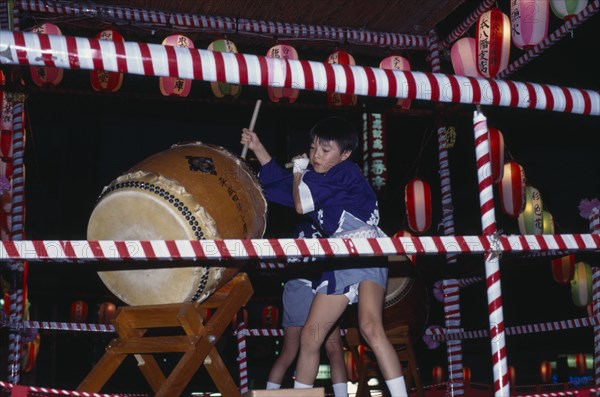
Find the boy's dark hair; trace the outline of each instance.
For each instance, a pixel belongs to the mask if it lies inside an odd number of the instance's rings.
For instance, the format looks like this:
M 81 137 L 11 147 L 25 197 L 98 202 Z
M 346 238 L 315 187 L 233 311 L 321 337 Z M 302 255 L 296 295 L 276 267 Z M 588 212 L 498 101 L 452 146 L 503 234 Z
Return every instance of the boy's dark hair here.
M 325 142 L 332 141 L 336 142 L 340 149 L 341 153 L 348 151 L 354 151 L 358 145 L 358 135 L 353 125 L 345 119 L 337 116 L 333 116 L 322 120 L 313 126 L 310 132 L 311 143 L 316 138 L 320 142 Z

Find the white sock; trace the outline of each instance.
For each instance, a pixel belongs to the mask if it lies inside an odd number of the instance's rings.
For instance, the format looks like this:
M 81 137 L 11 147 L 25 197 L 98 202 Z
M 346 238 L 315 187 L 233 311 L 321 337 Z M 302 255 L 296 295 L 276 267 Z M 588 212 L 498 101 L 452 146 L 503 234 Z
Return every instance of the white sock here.
M 267 381 L 266 389 L 269 390 L 273 390 L 280 389 L 282 385 L 274 383 Z
M 347 383 L 335 383 L 337 384 L 333 384 L 334 397 L 348 397 L 348 387 Z
M 392 397 L 406 397 L 408 396 L 405 382 L 404 377 L 405 376 L 401 376 L 396 378 L 385 381 Z
M 297 381 L 294 381 L 294 389 L 312 388 L 313 388 L 313 385 L 309 385 L 301 383 Z

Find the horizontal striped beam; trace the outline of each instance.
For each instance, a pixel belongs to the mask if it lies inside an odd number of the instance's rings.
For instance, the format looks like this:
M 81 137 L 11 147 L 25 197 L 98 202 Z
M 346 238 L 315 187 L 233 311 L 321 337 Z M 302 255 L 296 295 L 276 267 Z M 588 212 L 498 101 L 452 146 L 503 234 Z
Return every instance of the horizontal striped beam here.
M 0 34 L 0 62 L 4 64 L 57 67 L 67 69 L 101 70 L 149 76 L 176 77 L 188 79 L 246 85 L 284 87 L 306 90 L 360 95 L 364 96 L 406 98 L 437 102 L 448 102 L 512 107 L 591 115 L 600 115 L 600 95 L 597 91 L 540 84 L 467 77 L 448 74 L 393 70 L 349 65 L 344 65 L 243 54 L 215 52 L 205 50 L 131 42 L 121 42 L 69 36 L 16 32 L 2 30 Z M 285 70 L 289 70 L 289 75 L 284 77 Z
M 30 260 L 51 261 L 123 261 L 158 260 L 280 259 L 311 257 L 335 257 L 386 256 L 408 254 L 437 254 L 458 253 L 481 254 L 489 252 L 496 253 L 513 253 L 537 251 L 600 251 L 600 234 L 559 234 L 550 235 L 468 236 L 360 238 L 354 239 L 331 238 L 325 239 L 236 239 L 214 240 L 92 241 L 80 240 L 44 240 L 0 241 L 0 261 Z

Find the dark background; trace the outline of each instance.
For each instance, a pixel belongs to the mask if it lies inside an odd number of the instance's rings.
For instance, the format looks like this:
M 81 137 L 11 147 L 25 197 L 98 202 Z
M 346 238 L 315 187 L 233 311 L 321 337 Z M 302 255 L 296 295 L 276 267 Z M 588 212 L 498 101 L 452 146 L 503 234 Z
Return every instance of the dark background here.
M 256 99 L 264 100 L 255 129 L 278 160 L 284 162 L 305 149 L 307 129 L 319 119 L 332 114 L 343 115 L 360 127 L 363 110 L 385 113 L 389 186 L 380 196 L 381 228 L 390 235 L 405 227 L 404 185 L 417 175 L 430 183 L 434 203 L 440 203 L 437 142 L 431 103 L 413 100 L 413 112 L 404 113 L 393 110 L 394 100 L 360 97 L 356 107 L 340 108 L 327 107 L 325 93 L 301 92 L 297 104 L 272 104 L 263 87 L 243 87 L 240 99 L 215 99 L 207 82 L 195 81 L 188 99 L 161 97 L 157 78 L 126 75 L 122 89 L 117 94 L 99 94 L 92 92 L 87 71 L 67 71 L 58 89 L 36 89 L 28 79 L 29 69 L 21 68 L 28 95 L 26 103 L 27 124 L 26 165 L 26 233 L 29 240 L 85 240 L 88 218 L 103 187 L 136 163 L 178 142 L 196 140 L 220 146 L 240 154 L 239 134 L 249 123 Z M 541 192 L 545 209 L 553 215 L 556 233 L 588 233 L 588 221 L 578 214 L 580 200 L 600 197 L 599 117 L 520 109 L 483 107 L 489 126 L 497 128 L 504 134 L 506 154 L 524 167 L 528 182 Z M 502 294 L 506 327 L 587 316 L 585 309 L 574 306 L 569 285 L 558 285 L 552 278 L 549 260 L 511 254 L 501 258 Z M 42 263 L 30 262 L 29 282 L 32 320 L 70 322 L 70 303 L 80 298 L 89 302 L 89 322 L 97 321 L 96 309 L 103 300 L 123 304 L 106 289 L 95 273 L 102 264 Z M 509 78 L 514 80 L 599 90 L 598 65 L 590 59 L 598 50 L 598 20 L 596 16 Z M 40 331 L 43 337 L 35 372 L 22 375 L 25 383 L 69 389 L 75 388 L 102 354 L 112 335 Z M 481 229 L 472 129 L 473 105 L 445 106 L 444 121 L 457 129 L 457 144 L 449 152 L 456 235 L 479 235 Z M 594 354 L 593 330 L 584 329 L 506 337 L 508 363 L 517 369 L 517 384 L 539 383 L 539 362 L 577 353 Z M 432 296 L 432 284 L 441 278 L 484 276 L 484 261 L 480 255 L 460 255 L 457 265 L 448 265 L 443 256 L 419 256 L 414 274 L 423 281 L 429 295 L 427 325 L 443 325 L 443 305 Z M 242 269 L 250 274 L 255 293 L 248 307 L 251 328 L 261 328 L 260 313 L 265 304 L 280 305 L 281 286 L 286 277 L 285 271 L 258 271 L 254 263 L 246 263 Z M 461 290 L 461 318 L 465 330 L 488 329 L 486 287 L 480 283 Z M 251 386 L 263 387 L 277 347 L 275 338 L 248 338 L 248 363 Z M 476 339 L 463 342 L 464 365 L 471 368 L 473 381 L 491 384 L 492 375 L 489 339 Z M 145 382 L 131 361 L 103 392 L 147 392 Z M 445 346 L 430 351 L 419 339 L 415 342 L 424 383 L 431 382 L 431 367 L 446 364 Z M 289 236 L 294 217 L 291 211 L 273 205 L 268 215 L 267 237 Z M 237 344 L 233 336 L 226 335 L 218 345 L 235 379 L 237 372 Z M 497 228 L 506 234 L 519 234 L 516 219 L 506 217 L 496 205 Z M 427 234 L 442 235 L 440 205 L 434 204 L 433 226 Z M 401 54 L 412 58 L 413 70 L 429 70 L 424 56 Z M 202 369 L 189 387 L 212 387 Z M 598 266 L 598 254 L 578 253 L 575 259 Z M 379 59 L 356 56 L 357 65 L 377 66 Z M 302 59 L 321 60 L 328 55 L 317 51 L 300 55 Z M 239 48 L 241 53 L 265 53 L 258 48 Z M 450 62 L 444 59 L 441 72 L 452 73 Z M 166 368 L 177 359 L 165 356 Z M 513 46 L 513 58 L 520 54 Z

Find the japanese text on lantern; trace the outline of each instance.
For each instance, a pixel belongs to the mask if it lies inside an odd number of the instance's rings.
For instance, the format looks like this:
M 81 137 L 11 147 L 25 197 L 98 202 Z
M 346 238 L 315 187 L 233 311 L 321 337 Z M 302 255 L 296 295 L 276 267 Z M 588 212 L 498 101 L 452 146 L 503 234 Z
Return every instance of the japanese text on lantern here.
M 485 73 L 487 72 L 487 68 L 489 55 L 489 34 L 487 30 L 490 28 L 489 21 L 485 19 L 480 19 L 480 34 L 478 38 L 479 42 L 479 47 L 480 51 L 479 56 L 479 68 L 480 72 Z
M 363 116 L 363 170 L 372 187 L 377 191 L 381 191 L 387 186 L 387 168 L 385 152 L 385 124 L 381 113 L 364 113 Z

